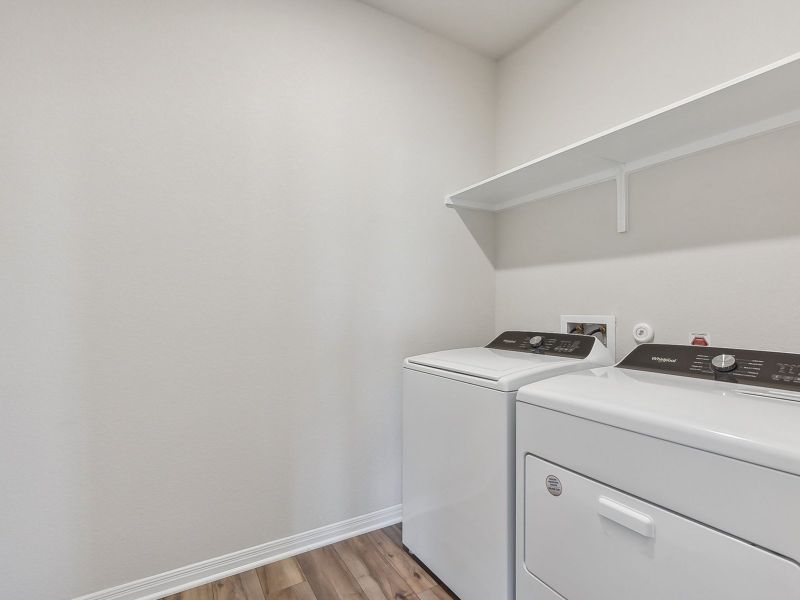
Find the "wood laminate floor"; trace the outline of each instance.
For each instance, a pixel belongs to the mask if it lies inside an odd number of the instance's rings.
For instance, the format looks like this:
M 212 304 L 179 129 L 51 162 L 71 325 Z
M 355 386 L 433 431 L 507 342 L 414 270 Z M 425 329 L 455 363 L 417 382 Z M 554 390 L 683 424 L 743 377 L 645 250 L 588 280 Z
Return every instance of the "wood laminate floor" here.
M 233 576 L 165 598 L 164 600 L 458 600 L 439 585 L 402 547 L 400 525 L 394 525 Z

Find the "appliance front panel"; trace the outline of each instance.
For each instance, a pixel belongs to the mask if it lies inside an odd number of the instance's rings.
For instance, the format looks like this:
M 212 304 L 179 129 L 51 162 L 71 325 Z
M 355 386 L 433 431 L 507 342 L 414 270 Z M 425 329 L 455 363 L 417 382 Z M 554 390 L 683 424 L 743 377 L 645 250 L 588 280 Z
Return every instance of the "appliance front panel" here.
M 517 402 L 517 482 L 524 480 L 525 455 L 533 454 L 542 458 L 673 511 L 800 562 L 800 521 L 797 517 L 797 500 L 800 496 L 800 477 L 588 420 Z M 523 485 L 518 485 L 518 507 L 523 505 Z M 517 512 L 517 523 L 523 523 L 524 515 Z
M 800 599 L 800 566 L 786 559 L 534 456 L 528 454 L 525 458 L 524 505 L 524 566 L 526 571 L 568 600 L 751 600 L 755 598 Z
M 514 393 L 502 392 L 404 368 L 403 447 L 403 544 L 463 600 L 513 600 L 513 502 L 515 486 L 513 472 L 514 416 Z

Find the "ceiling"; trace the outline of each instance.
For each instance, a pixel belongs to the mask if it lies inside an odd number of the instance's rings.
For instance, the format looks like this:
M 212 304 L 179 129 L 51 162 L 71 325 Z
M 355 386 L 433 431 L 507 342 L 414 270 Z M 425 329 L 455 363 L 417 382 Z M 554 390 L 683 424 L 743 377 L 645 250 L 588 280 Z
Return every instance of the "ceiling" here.
M 359 0 L 365 3 L 474 50 L 481 54 L 494 59 L 500 58 L 514 50 L 546 27 L 580 0 Z

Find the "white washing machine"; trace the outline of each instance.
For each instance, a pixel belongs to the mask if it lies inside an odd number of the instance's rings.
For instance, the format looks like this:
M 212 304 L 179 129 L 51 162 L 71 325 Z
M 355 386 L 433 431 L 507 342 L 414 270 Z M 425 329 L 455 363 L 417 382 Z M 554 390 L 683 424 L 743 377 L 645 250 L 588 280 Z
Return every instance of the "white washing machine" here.
M 612 362 L 604 345 L 592 336 L 511 331 L 504 333 L 485 347 L 451 350 L 407 358 L 404 365 L 403 458 L 402 498 L 403 502 L 403 544 L 414 554 L 462 600 L 509 600 L 513 598 L 514 476 L 514 404 L 516 392 L 521 385 L 562 373 Z
M 602 368 L 535 383 L 519 390 L 517 406 L 517 600 L 795 600 L 800 599 L 800 355 L 760 351 L 647 344 L 638 347 L 615 367 Z

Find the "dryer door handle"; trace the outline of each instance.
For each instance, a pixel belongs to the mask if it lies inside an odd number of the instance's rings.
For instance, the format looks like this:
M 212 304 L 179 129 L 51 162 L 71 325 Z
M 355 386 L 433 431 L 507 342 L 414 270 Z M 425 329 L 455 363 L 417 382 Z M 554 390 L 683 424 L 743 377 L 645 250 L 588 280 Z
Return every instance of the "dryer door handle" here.
M 625 505 L 604 496 L 600 496 L 598 503 L 598 512 L 601 516 L 633 531 L 647 538 L 654 538 L 655 534 L 655 523 L 653 518 L 647 515 Z

